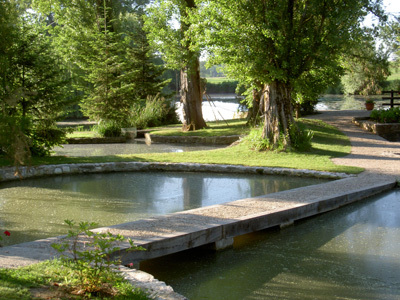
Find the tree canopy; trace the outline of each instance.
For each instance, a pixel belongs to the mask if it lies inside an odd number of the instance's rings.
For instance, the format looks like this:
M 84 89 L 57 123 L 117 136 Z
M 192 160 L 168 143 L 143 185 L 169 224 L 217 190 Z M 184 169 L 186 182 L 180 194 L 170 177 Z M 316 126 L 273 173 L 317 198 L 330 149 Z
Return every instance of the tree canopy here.
M 196 0 L 197 5 L 201 8 L 196 14 L 191 14 L 191 22 L 196 25 L 191 27 L 191 34 L 196 36 L 196 47 L 206 48 L 211 63 L 226 65 L 225 71 L 231 76 L 249 85 L 262 90 L 262 97 L 264 104 L 264 136 L 273 147 L 281 142 L 290 146 L 291 140 L 289 129 L 295 122 L 292 113 L 292 98 L 294 92 L 306 92 L 314 87 L 304 83 L 326 78 L 335 74 L 340 67 L 340 58 L 351 46 L 358 42 L 363 33 L 360 23 L 369 11 L 380 14 L 380 1 L 352 0 L 348 1 L 334 0 L 278 0 L 239 0 L 235 1 L 223 0 L 208 1 Z

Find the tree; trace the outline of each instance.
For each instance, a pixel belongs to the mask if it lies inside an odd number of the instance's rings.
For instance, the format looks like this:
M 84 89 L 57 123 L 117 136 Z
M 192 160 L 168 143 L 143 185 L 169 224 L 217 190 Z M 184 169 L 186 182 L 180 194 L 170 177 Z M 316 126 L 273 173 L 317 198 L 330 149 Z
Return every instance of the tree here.
M 190 35 L 187 34 L 192 24 L 188 21 L 188 11 L 195 12 L 197 8 L 195 4 L 194 0 L 157 0 L 149 10 L 149 15 L 146 19 L 145 25 L 153 45 L 158 48 L 167 64 L 167 67 L 174 69 L 180 69 L 180 87 L 181 101 L 183 105 L 183 122 L 182 131 L 190 131 L 205 128 L 206 124 L 203 118 L 202 111 L 202 96 L 200 75 L 199 50 L 191 48 L 192 42 Z M 178 23 L 180 27 L 175 28 Z
M 347 1 L 335 0 L 283 0 L 279 1 L 267 0 L 240 0 L 232 1 L 226 0 L 204 1 L 199 0 L 195 2 L 202 9 L 196 14 L 191 15 L 191 22 L 197 26 L 192 26 L 192 31 L 201 45 L 207 48 L 210 58 L 214 64 L 224 64 L 229 75 L 251 86 L 255 82 L 262 84 L 263 117 L 264 121 L 263 136 L 273 148 L 282 143 L 289 147 L 291 143 L 290 128 L 294 125 L 292 97 L 294 88 L 299 86 L 298 81 L 309 76 L 319 76 L 327 71 L 321 70 L 333 70 L 338 68 L 340 55 L 345 52 L 350 41 L 357 39 L 360 34 L 360 20 L 371 10 L 378 11 L 380 1 L 351 0 Z
M 342 84 L 344 87 L 344 92 L 348 94 L 362 94 L 367 95 L 380 93 L 382 89 L 382 85 L 385 79 L 390 75 L 389 66 L 389 60 L 391 55 L 395 52 L 398 45 L 396 41 L 396 23 L 390 20 L 382 24 L 367 29 L 369 34 L 365 36 L 348 52 L 343 57 L 343 65 L 346 70 L 345 76 L 342 77 Z
M 93 120 L 109 122 L 122 126 L 129 126 L 128 122 L 132 107 L 136 103 L 150 95 L 155 95 L 161 92 L 166 83 L 160 77 L 163 69 L 155 66 L 152 60 L 152 49 L 146 45 L 146 38 L 143 34 L 141 16 L 143 12 L 143 6 L 149 1 L 87 0 L 72 1 L 60 0 L 53 1 L 37 0 L 37 7 L 44 13 L 52 16 L 58 26 L 54 27 L 53 33 L 65 60 L 69 64 L 73 74 L 78 78 L 76 88 L 84 92 L 82 107 L 88 116 Z
M 31 152 L 36 155 L 46 155 L 54 145 L 61 144 L 66 133 L 55 126 L 55 122 L 69 102 L 68 93 L 64 88 L 65 84 L 64 71 L 59 65 L 57 56 L 54 55 L 52 42 L 46 30 L 46 24 L 35 13 L 27 11 L 20 3 L 8 2 L 2 6 L 9 18 L 0 19 L 0 31 L 5 41 L 1 50 L 0 69 L 0 82 L 2 83 L 0 91 L 1 103 L 1 110 L 0 114 L 1 124 L 0 150 L 15 160 L 16 164 L 21 164 L 25 163 Z M 10 31 L 2 30 L 6 28 Z

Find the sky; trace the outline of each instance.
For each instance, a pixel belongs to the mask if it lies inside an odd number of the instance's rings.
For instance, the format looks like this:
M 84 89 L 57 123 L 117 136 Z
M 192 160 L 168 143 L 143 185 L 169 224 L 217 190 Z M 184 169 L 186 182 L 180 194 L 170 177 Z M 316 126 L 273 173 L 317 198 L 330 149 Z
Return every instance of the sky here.
M 398 0 L 383 0 L 383 5 L 387 12 L 400 14 L 400 1 Z
M 383 7 L 387 13 L 392 14 L 398 16 L 400 16 L 400 0 L 383 0 Z M 371 24 L 377 24 L 377 18 L 373 16 L 371 14 L 365 18 L 364 25 L 367 26 L 371 26 Z

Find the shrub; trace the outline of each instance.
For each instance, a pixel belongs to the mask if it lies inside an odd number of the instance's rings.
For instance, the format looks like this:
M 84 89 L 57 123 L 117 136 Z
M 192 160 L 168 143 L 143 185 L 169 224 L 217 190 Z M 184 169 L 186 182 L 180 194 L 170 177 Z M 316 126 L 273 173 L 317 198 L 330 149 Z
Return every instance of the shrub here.
M 131 110 L 130 123 L 135 125 L 139 129 L 150 127 L 154 127 L 164 125 L 180 123 L 176 114 L 174 103 L 170 100 L 164 98 L 159 95 L 155 96 L 148 96 L 145 103 L 137 104 L 134 105 Z
M 311 130 L 307 130 L 304 125 L 303 125 L 299 123 L 295 123 L 290 125 L 289 131 L 289 135 L 291 140 L 291 145 L 295 150 L 302 151 L 306 151 L 310 149 L 312 145 L 311 144 L 312 139 L 314 134 Z
M 284 150 L 283 137 L 282 137 L 278 147 L 274 148 L 269 141 L 269 140 L 262 137 L 263 132 L 263 128 L 261 126 L 260 128 L 256 128 L 252 129 L 248 135 L 243 139 L 243 142 L 248 145 L 250 149 L 256 150 L 258 151 L 273 150 L 277 150 L 279 151 Z
M 313 136 L 313 132 L 306 129 L 304 125 L 297 123 L 290 125 L 289 131 L 289 135 L 291 140 L 291 148 L 300 151 L 308 151 L 311 147 L 311 143 Z M 248 144 L 250 148 L 256 150 L 260 151 L 267 150 L 276 150 L 281 151 L 287 149 L 283 142 L 284 139 L 283 134 L 280 139 L 279 146 L 274 148 L 273 147 L 268 140 L 262 137 L 263 128 L 253 128 L 247 136 L 243 139 L 244 143 Z
M 53 248 L 62 254 L 62 258 L 67 265 L 73 270 L 77 278 L 72 284 L 74 285 L 75 293 L 88 295 L 89 297 L 101 293 L 110 293 L 110 275 L 112 265 L 116 265 L 120 263 L 118 259 L 111 259 L 111 255 L 115 252 L 120 250 L 118 244 L 126 240 L 130 244 L 130 251 L 145 249 L 134 245 L 132 240 L 127 240 L 121 235 L 113 235 L 109 232 L 94 232 L 89 229 L 98 225 L 96 223 L 80 222 L 78 228 L 75 228 L 75 223 L 71 220 L 64 220 L 69 227 L 68 235 L 65 237 L 63 242 L 52 244 Z
M 217 82 L 207 82 L 206 85 L 206 90 L 208 94 L 217 93 L 235 93 L 237 88 L 238 82 L 234 80 L 225 80 L 227 81 Z
M 395 107 L 397 108 L 391 108 L 387 110 L 373 110 L 371 113 L 370 117 L 371 119 L 380 123 L 400 123 L 400 107 Z
M 95 129 L 101 136 L 106 137 L 119 137 L 121 134 L 121 125 L 114 121 L 100 121 L 98 125 L 95 128 Z

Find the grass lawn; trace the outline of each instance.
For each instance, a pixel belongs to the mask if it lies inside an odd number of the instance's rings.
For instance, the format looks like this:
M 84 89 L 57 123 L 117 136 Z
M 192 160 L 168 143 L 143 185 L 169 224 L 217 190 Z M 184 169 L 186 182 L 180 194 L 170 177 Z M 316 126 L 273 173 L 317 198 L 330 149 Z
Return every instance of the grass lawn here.
M 0 300 L 51 299 L 87 299 L 89 298 L 74 294 L 74 284 L 77 279 L 75 273 L 68 264 L 64 263 L 59 260 L 52 260 L 30 266 L 16 269 L 0 269 Z M 132 299 L 143 300 L 150 299 L 145 293 L 137 289 L 132 289 L 131 285 L 123 280 L 120 276 L 113 272 L 107 272 L 107 281 L 111 284 L 114 289 L 105 289 L 99 293 L 91 296 L 90 299 L 105 299 L 106 296 L 111 296 L 110 299 Z
M 88 130 L 86 131 L 76 131 L 67 134 L 67 138 L 94 138 L 101 137 L 101 135 L 97 132 L 93 130 Z
M 224 82 L 237 82 L 236 80 L 227 78 L 228 77 L 208 77 L 206 78 L 207 82 L 215 84 L 218 84 Z
M 340 166 L 336 165 L 331 162 L 331 158 L 340 157 L 344 156 L 350 153 L 351 148 L 349 140 L 346 136 L 335 128 L 317 120 L 305 120 L 300 120 L 310 129 L 314 132 L 314 136 L 311 150 L 307 152 L 298 152 L 294 151 L 286 152 L 277 152 L 271 151 L 261 152 L 252 150 L 246 145 L 242 143 L 236 146 L 221 149 L 206 151 L 200 151 L 177 153 L 153 153 L 109 156 L 101 157 L 72 157 L 56 156 L 40 158 L 33 158 L 31 165 L 50 164 L 111 162 L 126 161 L 183 162 L 213 164 L 230 164 L 254 166 L 275 167 L 316 170 L 321 171 L 353 173 L 359 173 L 364 170 L 358 167 Z M 221 135 L 244 134 L 250 130 L 244 126 L 246 121 L 240 120 L 232 121 L 232 126 L 227 126 L 223 123 L 211 124 L 211 128 L 193 132 L 182 133 L 179 128 L 175 127 L 154 132 L 155 134 L 174 135 Z M 10 161 L 0 160 L 0 166 L 10 165 Z

